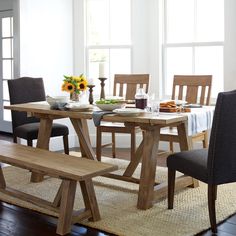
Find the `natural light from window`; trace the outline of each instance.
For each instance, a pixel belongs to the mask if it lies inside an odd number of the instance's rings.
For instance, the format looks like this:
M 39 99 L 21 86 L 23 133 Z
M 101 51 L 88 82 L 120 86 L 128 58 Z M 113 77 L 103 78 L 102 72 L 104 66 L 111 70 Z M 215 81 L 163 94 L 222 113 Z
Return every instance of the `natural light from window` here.
M 224 32 L 224 0 L 165 0 L 164 32 L 163 53 L 164 82 L 163 84 L 164 96 L 169 96 L 172 91 L 173 74 L 209 74 L 213 75 L 212 93 L 212 97 L 216 97 L 223 87 L 223 54 Z
M 95 86 L 94 93 L 99 95 L 100 91 L 100 82 L 98 79 L 99 75 L 99 66 L 102 62 L 104 66 L 104 77 L 108 78 L 105 88 L 106 94 L 112 95 L 114 76 L 115 73 L 131 73 L 131 17 L 130 0 L 86 0 L 86 32 L 87 30 L 86 39 L 87 45 L 86 49 L 87 63 L 87 76 L 94 81 Z

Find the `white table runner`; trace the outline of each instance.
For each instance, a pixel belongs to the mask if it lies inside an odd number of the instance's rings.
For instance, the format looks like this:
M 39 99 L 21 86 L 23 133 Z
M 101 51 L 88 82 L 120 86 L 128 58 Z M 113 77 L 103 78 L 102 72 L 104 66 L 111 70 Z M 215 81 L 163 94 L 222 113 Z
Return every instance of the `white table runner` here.
M 200 132 L 211 129 L 213 118 L 215 107 L 213 106 L 204 106 L 200 108 L 191 108 L 191 112 L 182 113 L 178 113 L 179 115 L 183 115 L 188 116 L 188 135 L 191 136 Z M 170 113 L 160 112 L 160 116 L 165 115 L 176 115 L 176 113 Z
M 203 131 L 206 130 L 211 129 L 213 118 L 215 107 L 213 106 L 204 106 L 201 108 L 191 108 L 191 113 L 186 113 L 186 114 L 188 117 L 188 135 L 190 136 Z

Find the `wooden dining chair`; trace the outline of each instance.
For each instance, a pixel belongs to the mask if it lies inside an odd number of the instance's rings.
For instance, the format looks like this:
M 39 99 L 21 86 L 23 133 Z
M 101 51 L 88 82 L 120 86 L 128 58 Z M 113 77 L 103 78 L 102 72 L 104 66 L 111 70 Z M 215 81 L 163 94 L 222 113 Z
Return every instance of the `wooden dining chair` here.
M 212 82 L 212 75 L 174 75 L 173 84 L 172 95 L 171 100 L 184 100 L 191 104 L 210 105 L 211 90 Z M 177 134 L 177 129 L 174 127 L 166 128 L 162 128 L 161 133 L 160 140 L 169 142 L 170 146 L 170 151 L 173 152 L 173 142 L 179 142 Z M 204 148 L 208 147 L 208 130 L 198 133 L 190 137 L 192 142 L 196 142 L 201 141 Z
M 10 100 L 10 104 L 17 104 L 31 102 L 45 101 L 46 99 L 43 80 L 44 79 L 40 78 L 23 77 L 16 79 L 8 80 L 8 85 Z M 17 144 L 17 137 L 27 140 L 27 146 L 33 146 L 33 140 L 37 139 L 38 135 L 38 132 L 40 124 L 40 119 L 33 117 L 28 117 L 26 112 L 11 111 L 12 119 L 13 141 Z M 52 128 L 51 137 L 63 136 L 64 152 L 69 155 L 69 151 L 68 138 L 69 130 L 67 126 L 61 124 L 53 123 Z
M 178 171 L 201 181 L 208 185 L 208 208 L 211 227 L 213 234 L 217 232 L 216 220 L 215 203 L 217 199 L 217 186 L 221 184 L 225 184 L 233 182 L 236 182 L 236 160 L 235 156 L 236 150 L 236 96 L 236 90 L 232 91 L 219 93 L 215 109 L 210 139 L 209 149 L 201 149 L 181 152 L 170 155 L 167 159 L 168 175 L 168 209 L 173 209 L 175 181 L 175 177 L 176 171 Z
M 103 123 L 97 127 L 97 140 L 96 155 L 98 160 L 101 160 L 102 147 L 112 146 L 112 155 L 114 159 L 116 157 L 116 153 L 115 148 L 116 144 L 115 137 L 115 133 L 127 133 L 131 134 L 131 159 L 134 157 L 136 148 L 136 133 L 141 131 L 140 127 L 126 126 L 122 123 L 101 122 Z M 113 95 L 116 96 L 121 96 L 128 100 L 134 100 L 135 94 L 138 88 L 144 88 L 146 93 L 148 92 L 149 82 L 149 74 L 115 74 L 114 80 L 114 84 Z M 104 144 L 102 145 L 102 132 L 111 133 L 112 137 L 112 143 Z

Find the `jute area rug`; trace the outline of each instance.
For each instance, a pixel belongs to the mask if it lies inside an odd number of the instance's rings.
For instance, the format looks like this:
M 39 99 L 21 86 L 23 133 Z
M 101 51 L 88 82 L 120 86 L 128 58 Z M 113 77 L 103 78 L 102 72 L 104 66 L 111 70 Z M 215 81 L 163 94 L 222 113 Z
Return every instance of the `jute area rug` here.
M 95 189 L 102 219 L 100 222 L 93 222 L 83 221 L 81 224 L 109 232 L 118 235 L 136 236 L 138 235 L 159 236 L 172 235 L 176 236 L 193 235 L 205 229 L 209 228 L 209 224 L 207 204 L 207 189 L 205 184 L 201 183 L 199 188 L 187 188 L 175 194 L 174 210 L 167 210 L 167 199 L 162 200 L 155 204 L 153 208 L 146 210 L 140 210 L 136 209 L 138 185 L 101 177 L 94 178 L 95 185 Z M 28 171 L 14 167 L 5 167 L 4 173 L 8 185 L 22 191 L 42 197 L 47 200 L 52 200 L 59 186 L 60 181 L 56 179 L 48 177 L 41 183 L 29 183 L 30 175 Z M 226 184 L 228 185 L 219 186 L 218 190 L 217 209 L 217 218 L 218 222 L 226 218 L 235 212 L 236 192 L 236 184 Z M 43 210 L 29 203 L 12 198 L 7 197 L 1 193 L 0 198 L 1 200 L 51 215 L 52 213 Z M 122 172 L 127 164 L 127 161 L 109 158 L 103 158 L 103 161 L 111 163 L 118 164 L 120 168 L 119 172 Z M 157 179 L 163 181 L 166 177 L 167 173 L 165 168 L 157 167 Z M 77 209 L 84 205 L 81 200 L 80 188 L 78 185 L 76 199 L 74 208 Z M 135 174 L 139 177 L 140 169 L 140 165 Z M 77 155 L 75 152 L 71 154 Z

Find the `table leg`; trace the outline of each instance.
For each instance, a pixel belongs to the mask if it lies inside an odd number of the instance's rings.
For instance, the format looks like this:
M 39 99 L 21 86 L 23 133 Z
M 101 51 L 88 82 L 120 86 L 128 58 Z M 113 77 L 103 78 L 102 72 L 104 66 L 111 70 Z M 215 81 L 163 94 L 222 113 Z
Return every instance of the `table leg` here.
M 180 149 L 181 151 L 190 150 L 192 149 L 192 144 L 189 137 L 188 138 L 188 133 L 187 126 L 188 128 L 187 121 L 185 121 L 183 122 L 178 125 L 177 126 L 178 133 L 179 139 Z
M 88 126 L 87 121 L 86 119 L 81 119 L 81 122 L 82 128 L 84 132 L 84 134 L 87 138 L 89 144 L 91 145 L 91 141 L 90 139 Z M 86 154 L 82 146 L 84 146 L 80 143 L 82 142 L 79 140 L 81 149 L 81 153 L 82 157 L 86 157 Z
M 89 159 L 96 160 L 95 154 L 92 148 L 88 133 L 88 129 L 87 125 L 85 126 L 83 126 L 84 122 L 83 119 L 76 119 L 70 118 L 70 119 L 75 130 L 79 139 L 81 150 L 83 154 L 82 156 L 83 156 Z
M 152 207 L 153 203 L 154 190 L 155 178 L 156 166 L 157 160 L 156 156 L 158 151 L 158 146 L 160 138 L 160 127 L 158 126 L 143 126 L 141 127 L 144 131 L 145 130 L 143 138 L 144 138 L 143 154 L 141 172 L 139 190 L 137 207 L 140 209 L 147 209 Z
M 131 160 L 124 173 L 123 176 L 130 177 L 132 176 L 141 160 L 143 155 L 143 150 L 144 142 L 142 139 L 142 141 L 137 149 L 135 154 L 135 158 L 132 159 L 134 160 Z
M 36 147 L 39 148 L 48 150 L 49 148 L 49 142 L 51 134 L 52 124 L 53 121 L 51 119 L 47 118 L 40 118 L 40 126 L 38 136 L 37 143 Z M 31 179 L 30 181 L 33 182 L 41 182 L 43 179 L 43 175 L 39 173 L 32 172 Z

